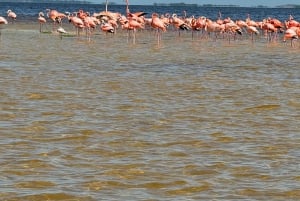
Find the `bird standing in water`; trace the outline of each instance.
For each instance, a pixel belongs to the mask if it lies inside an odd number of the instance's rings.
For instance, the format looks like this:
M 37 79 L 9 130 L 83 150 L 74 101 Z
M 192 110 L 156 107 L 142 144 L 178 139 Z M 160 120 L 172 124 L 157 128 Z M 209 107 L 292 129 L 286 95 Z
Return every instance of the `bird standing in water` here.
M 61 39 L 62 39 L 62 35 L 68 33 L 61 27 L 60 26 L 57 30 L 58 34 L 59 32 L 60 38 Z
M 9 23 L 7 21 L 4 17 L 0 16 L 0 41 L 1 39 L 1 31 L 3 23 L 4 25 Z
M 40 32 L 42 32 L 42 26 L 46 23 L 46 19 L 44 17 L 44 13 L 43 12 L 39 12 L 38 16 L 38 20 L 40 25 L 40 30 L 39 28 Z
M 68 17 L 65 14 L 61 13 L 56 10 L 54 10 L 46 9 L 47 13 L 47 17 L 51 19 L 53 22 L 53 30 L 55 30 L 56 24 L 59 24 L 61 27 L 62 21 L 62 19 Z
M 9 9 L 8 11 L 7 9 L 7 13 L 8 19 L 9 17 L 12 21 L 12 23 L 16 20 L 17 16 L 16 13 Z
M 152 15 L 151 22 L 151 28 L 152 26 L 155 30 L 156 28 L 156 32 L 158 44 L 160 43 L 161 37 L 161 31 L 164 32 L 166 31 L 166 26 L 162 20 L 160 19 L 158 14 L 157 13 L 153 13 Z

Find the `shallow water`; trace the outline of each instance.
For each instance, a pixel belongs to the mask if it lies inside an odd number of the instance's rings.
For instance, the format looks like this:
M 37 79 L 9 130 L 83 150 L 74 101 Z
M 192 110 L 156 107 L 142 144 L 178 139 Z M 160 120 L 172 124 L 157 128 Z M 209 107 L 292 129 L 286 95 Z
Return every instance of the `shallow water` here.
M 5 200 L 182 200 L 298 200 L 300 196 L 299 160 L 300 152 L 299 122 L 300 96 L 299 47 L 293 48 L 281 42 L 269 43 L 263 38 L 257 38 L 253 44 L 248 37 L 230 42 L 226 40 L 206 40 L 199 37 L 192 38 L 190 33 L 183 33 L 179 38 L 176 32 L 165 32 L 159 45 L 151 32 L 138 32 L 135 45 L 128 39 L 126 32 L 118 32 L 114 37 L 97 32 L 89 41 L 83 36 L 79 38 L 67 35 L 60 38 L 58 34 L 38 33 L 38 25 L 15 24 L 1 30 L 0 52 L 1 96 L 0 109 L 0 173 L 0 197 Z M 72 27 L 65 27 L 70 32 Z

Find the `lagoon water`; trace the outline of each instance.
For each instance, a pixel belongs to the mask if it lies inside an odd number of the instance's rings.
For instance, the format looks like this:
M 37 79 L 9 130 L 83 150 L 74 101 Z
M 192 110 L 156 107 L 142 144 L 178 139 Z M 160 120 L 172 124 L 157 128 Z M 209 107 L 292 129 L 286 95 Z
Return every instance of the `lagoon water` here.
M 161 43 L 157 44 L 152 32 L 138 31 L 135 45 L 128 39 L 127 32 L 120 30 L 113 36 L 98 32 L 89 41 L 84 37 L 65 36 L 61 39 L 57 33 L 38 33 L 39 25 L 28 17 L 2 27 L 0 45 L 0 194 L 1 200 L 21 201 L 46 200 L 88 201 L 101 200 L 300 200 L 300 194 L 300 125 L 300 67 L 299 46 L 293 47 L 281 42 L 268 43 L 264 37 L 257 37 L 253 43 L 246 36 L 230 42 L 226 40 L 207 40 L 200 37 L 191 38 L 191 33 L 185 32 L 178 36 L 177 32 L 171 31 L 164 33 Z M 289 15 L 285 9 L 275 9 L 282 18 Z M 65 30 L 72 32 L 72 27 L 65 23 Z M 271 13 L 271 8 L 262 13 Z M 52 29 L 49 23 L 46 29 Z

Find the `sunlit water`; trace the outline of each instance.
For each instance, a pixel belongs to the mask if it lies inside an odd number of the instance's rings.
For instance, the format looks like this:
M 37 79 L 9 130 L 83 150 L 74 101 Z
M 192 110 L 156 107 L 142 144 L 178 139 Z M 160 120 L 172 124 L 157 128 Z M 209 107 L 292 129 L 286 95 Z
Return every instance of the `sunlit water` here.
M 61 37 L 57 34 L 39 33 L 38 24 L 24 25 L 15 23 L 1 30 L 0 51 L 0 160 L 0 200 L 69 200 L 93 201 L 98 200 L 300 200 L 300 178 L 299 173 L 300 139 L 299 134 L 300 110 L 300 49 L 281 42 L 268 43 L 263 37 L 257 37 L 252 44 L 249 37 L 229 41 L 225 39 L 205 39 L 197 34 L 193 39 L 190 33 L 167 32 L 163 34 L 161 44 L 157 43 L 153 32 L 143 31 L 137 33 L 135 45 L 125 32 L 120 31 L 114 36 L 98 32 L 88 41 L 83 34 L 80 38 L 68 35 Z M 73 31 L 72 27 L 66 26 L 67 31 Z

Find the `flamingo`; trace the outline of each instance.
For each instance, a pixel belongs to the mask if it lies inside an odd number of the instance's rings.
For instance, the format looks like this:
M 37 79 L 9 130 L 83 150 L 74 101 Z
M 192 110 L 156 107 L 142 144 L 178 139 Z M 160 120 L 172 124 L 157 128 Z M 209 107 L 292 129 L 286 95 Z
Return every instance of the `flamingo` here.
M 172 21 L 171 21 L 174 26 L 178 31 L 180 37 L 180 30 L 189 30 L 190 28 L 190 26 L 185 23 L 184 20 L 176 16 L 178 15 L 174 13 L 172 16 Z
M 258 23 L 252 20 L 251 21 L 250 15 L 249 13 L 246 19 L 246 22 L 248 26 L 251 26 L 258 27 Z
M 289 20 L 285 21 L 285 24 L 286 28 L 295 27 L 299 27 L 300 25 L 300 23 L 298 21 L 294 20 L 293 16 L 291 14 L 289 17 Z
M 294 45 L 293 41 L 298 39 L 298 37 L 297 32 L 296 32 L 298 28 L 299 27 L 295 28 L 297 27 L 290 27 L 292 28 L 288 28 L 285 32 L 283 37 L 283 41 L 286 42 L 287 39 L 291 40 L 291 47 L 295 46 Z
M 269 20 L 264 19 L 263 22 L 262 27 L 261 27 L 264 31 L 265 35 L 267 38 L 268 42 L 270 42 L 276 37 L 277 29 L 273 24 L 268 21 Z M 271 36 L 273 33 L 273 37 Z
M 114 29 L 113 33 L 116 33 L 116 31 L 119 25 L 118 24 L 117 20 L 111 19 L 109 20 L 108 21 L 108 22 Z
M 46 19 L 44 17 L 44 13 L 43 12 L 39 12 L 38 17 L 38 21 L 40 25 L 40 30 L 39 28 L 40 32 L 42 32 L 42 28 L 43 24 L 47 23 L 46 22 Z
M 256 27 L 252 26 L 247 26 L 247 32 L 253 35 L 253 34 L 258 35 L 260 32 L 259 31 Z
M 84 26 L 86 29 L 86 34 L 89 41 L 90 41 L 91 36 L 92 32 L 92 30 L 94 30 L 95 29 L 97 25 L 93 17 L 89 16 L 86 16 L 83 20 Z
M 54 10 L 46 9 L 47 13 L 47 17 L 50 18 L 53 22 L 53 30 L 55 29 L 56 23 L 61 25 L 62 21 L 63 18 L 68 17 L 65 14 L 61 13 L 56 10 Z
M 156 31 L 157 37 L 157 39 L 158 43 L 159 43 L 161 39 L 161 35 L 160 31 L 165 32 L 167 30 L 166 27 L 165 23 L 160 19 L 158 14 L 157 13 L 153 13 L 152 15 L 151 26 L 152 27 L 158 31 Z
M 84 20 L 84 18 L 88 16 L 88 13 L 83 11 L 81 8 L 77 13 L 77 15 L 80 19 Z
M 8 11 L 7 9 L 7 14 L 8 18 L 9 18 L 13 21 L 11 22 L 15 21 L 17 17 L 16 13 L 9 9 Z
M 144 29 L 144 24 L 141 23 L 137 21 L 137 16 L 135 14 L 129 13 L 128 14 L 126 23 L 123 26 L 123 28 L 127 29 L 129 31 L 128 34 L 128 39 L 130 36 L 130 31 L 133 31 L 133 42 L 135 45 L 136 37 L 136 33 L 137 29 Z
M 104 32 L 109 33 L 114 33 L 115 29 L 110 23 L 102 21 L 100 25 L 100 29 Z
M 170 14 L 168 13 L 165 14 L 160 16 L 161 21 L 162 20 L 166 27 L 170 27 L 169 26 L 171 22 L 170 21 Z
M 258 29 L 254 26 L 247 26 L 246 28 L 248 33 L 251 35 L 251 41 L 254 42 L 254 35 L 259 35 L 260 33 Z
M 107 11 L 103 11 L 99 13 L 95 13 L 92 15 L 101 21 L 102 20 L 107 20 L 105 21 L 111 20 L 115 20 L 115 21 L 120 17 L 120 13 L 116 12 Z
M 248 26 L 246 22 L 242 20 L 237 20 L 236 23 L 240 28 L 246 28 Z
M 272 24 L 273 24 L 275 28 L 276 28 L 281 32 L 283 32 L 284 24 L 279 20 L 275 18 L 269 18 L 268 21 Z
M 99 13 L 95 13 L 94 12 L 93 17 L 97 18 L 97 19 L 99 23 L 97 24 L 102 24 L 103 27 L 103 24 L 107 23 L 111 25 L 114 29 L 113 33 L 116 33 L 116 31 L 118 27 L 118 19 L 120 19 L 121 15 L 120 13 L 107 11 L 103 11 Z
M 229 37 L 228 38 L 230 44 L 230 38 L 233 34 L 233 38 L 235 41 L 236 37 L 236 34 L 242 35 L 242 30 L 236 23 L 231 20 L 231 18 L 227 17 L 229 18 L 224 19 L 225 31 L 227 33 L 229 33 Z
M 194 36 L 194 31 L 198 31 L 202 30 L 202 34 L 206 24 L 206 17 L 202 16 L 201 16 L 197 18 L 193 18 L 191 22 L 192 32 L 192 39 Z
M 246 21 L 241 20 L 237 20 L 236 23 L 239 27 L 247 31 L 251 36 L 252 43 L 254 40 L 254 35 L 258 35 L 260 33 L 256 27 L 257 26 L 248 25 Z
M 153 13 L 152 15 L 151 26 L 156 29 L 160 30 L 164 32 L 168 29 L 165 28 L 167 27 L 165 23 L 164 24 L 163 20 L 160 19 L 158 14 L 157 13 Z
M 128 27 L 128 20 L 125 15 L 121 15 L 118 19 L 118 21 L 120 24 L 122 28 L 123 29 L 127 29 Z
M 0 18 L 0 40 L 1 38 L 2 32 L 1 31 L 3 23 L 4 24 L 8 24 L 7 20 L 3 17 L 1 15 Z
M 128 0 L 124 0 L 127 4 L 126 9 L 127 15 L 123 15 L 105 10 L 105 11 L 91 15 L 87 12 L 80 10 L 71 16 L 69 12 L 68 15 L 60 13 L 56 10 L 47 9 L 47 16 L 55 23 L 60 23 L 65 16 L 78 29 L 77 33 L 79 36 L 79 29 L 86 29 L 88 34 L 99 25 L 99 29 L 107 33 L 115 33 L 120 23 L 123 29 L 129 30 L 128 37 L 133 37 L 133 41 L 135 42 L 137 30 L 145 28 L 145 25 L 156 31 L 157 41 L 160 42 L 163 32 L 166 32 L 170 23 L 179 30 L 204 30 L 208 33 L 215 33 L 216 39 L 219 33 L 227 33 L 226 38 L 234 37 L 238 34 L 247 33 L 252 36 L 252 42 L 254 36 L 264 32 L 269 43 L 278 37 L 279 35 L 283 37 L 283 41 L 291 40 L 291 46 L 294 46 L 295 42 L 300 36 L 300 23 L 296 20 L 290 14 L 288 19 L 282 22 L 273 17 L 268 17 L 260 21 L 255 21 L 251 19 L 249 13 L 245 20 L 238 19 L 234 21 L 229 17 L 223 19 L 220 11 L 215 22 L 203 16 L 196 18 L 195 16 L 187 17 L 184 10 L 184 17 L 179 17 L 175 14 L 171 15 L 167 13 L 160 16 L 158 13 L 153 13 L 149 18 L 145 18 L 146 12 L 129 12 L 129 5 Z M 12 10 L 7 10 L 7 17 L 0 17 L 0 24 L 6 24 L 9 22 L 5 19 L 13 20 L 12 21 L 16 20 L 16 16 Z M 47 23 L 48 19 L 46 20 L 43 12 L 39 12 L 37 19 L 40 25 L 39 31 L 42 32 L 43 26 Z M 57 32 L 58 28 L 54 31 Z
M 76 16 L 71 16 L 70 12 L 66 12 L 67 16 L 69 22 L 73 24 L 76 29 L 76 33 L 78 37 L 79 35 L 79 30 L 84 28 L 84 24 L 83 20 Z
M 3 24 L 8 24 L 8 22 L 4 17 L 0 16 L 0 25 Z
M 131 13 L 129 14 L 130 16 L 131 17 L 141 24 L 145 24 L 145 20 L 144 16 L 148 13 L 142 12 L 134 12 L 136 13 Z
M 218 39 L 217 38 L 217 35 L 221 33 L 223 34 L 225 31 L 225 25 L 223 24 L 221 25 L 216 22 L 211 20 L 211 19 L 206 18 L 205 28 L 204 28 L 207 33 L 208 31 L 208 34 L 213 33 L 215 34 L 215 38 L 214 40 Z

